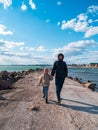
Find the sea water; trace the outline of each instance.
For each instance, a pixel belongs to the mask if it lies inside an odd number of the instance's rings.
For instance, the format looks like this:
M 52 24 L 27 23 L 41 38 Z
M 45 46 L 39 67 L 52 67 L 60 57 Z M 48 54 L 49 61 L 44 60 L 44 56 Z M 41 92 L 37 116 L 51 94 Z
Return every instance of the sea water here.
M 95 83 L 97 88 L 98 88 L 98 68 L 68 68 L 68 76 L 71 77 L 78 77 L 81 81 L 85 82 L 89 80 L 90 81 L 93 83 Z M 0 71 L 6 71 L 4 70 L 11 72 L 15 71 L 19 71 L 31 69 L 41 68 L 42 69 L 45 67 L 51 68 L 53 66 L 48 65 L 50 66 L 46 65 L 7 65 L 9 66 L 5 65 L 3 66 L 2 64 L 0 67 Z
M 91 82 L 96 84 L 96 88 L 98 89 L 98 68 L 69 68 L 69 76 L 73 77 L 77 77 L 83 82 L 85 82 L 89 80 L 90 82 L 91 80 Z M 97 89 L 97 91 L 98 91 L 98 90 Z

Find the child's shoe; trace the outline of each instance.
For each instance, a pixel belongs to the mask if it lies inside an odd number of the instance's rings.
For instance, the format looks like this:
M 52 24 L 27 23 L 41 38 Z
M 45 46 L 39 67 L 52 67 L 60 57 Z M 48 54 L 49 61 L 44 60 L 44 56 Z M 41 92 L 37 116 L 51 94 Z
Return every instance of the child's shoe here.
M 45 98 L 45 95 L 43 95 L 42 98 Z

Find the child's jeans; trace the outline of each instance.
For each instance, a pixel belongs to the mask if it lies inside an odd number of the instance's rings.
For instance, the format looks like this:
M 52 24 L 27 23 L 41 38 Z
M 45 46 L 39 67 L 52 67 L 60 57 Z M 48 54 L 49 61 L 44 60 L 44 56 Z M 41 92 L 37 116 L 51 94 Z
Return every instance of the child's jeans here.
M 48 86 L 43 86 L 43 93 L 46 99 L 47 97 L 48 99 Z

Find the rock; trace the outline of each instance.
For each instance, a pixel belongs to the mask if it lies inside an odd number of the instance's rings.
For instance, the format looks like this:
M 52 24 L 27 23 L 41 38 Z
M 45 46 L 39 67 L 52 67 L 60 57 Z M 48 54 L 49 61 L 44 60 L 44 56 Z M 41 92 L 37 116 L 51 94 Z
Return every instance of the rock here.
M 30 73 L 34 72 L 36 70 L 30 69 L 29 70 L 23 71 L 22 72 L 23 75 L 28 75 Z
M 14 77 L 15 76 L 18 74 L 15 72 L 11 72 L 10 75 L 13 79 Z
M 40 68 L 36 68 L 36 71 L 41 71 L 44 70 Z
M 85 82 L 87 83 L 81 83 L 83 86 L 88 88 L 94 91 L 96 87 L 95 86 L 97 85 L 89 82 Z
M 33 69 L 29 69 L 28 72 L 31 73 L 35 71 Z
M 29 110 L 38 111 L 40 110 L 40 107 L 35 105 L 31 105 L 33 106 L 29 107 Z
M 29 75 L 27 74 L 31 73 L 35 71 L 32 69 L 28 69 L 30 70 L 22 71 L 23 76 L 24 75 Z
M 20 72 L 13 72 L 9 74 L 9 81 L 11 82 L 15 82 L 21 78 L 23 78 L 24 77 L 22 73 Z
M 90 82 L 92 81 L 87 80 L 89 81 L 82 83 L 84 82 L 82 82 L 76 77 L 72 80 L 76 81 L 81 84 L 85 87 L 86 87 L 94 91 L 96 88 L 95 86 L 97 85 L 93 83 Z
M 73 77 L 69 77 L 67 78 L 73 80 Z
M 0 80 L 0 90 L 9 89 L 13 88 L 10 86 L 12 86 L 11 83 L 6 80 Z
M 4 80 L 7 80 L 8 76 L 9 73 L 6 71 L 2 71 L 0 74 L 0 78 Z
M 91 83 L 91 81 L 89 80 L 87 81 Z
M 74 78 L 73 79 L 73 80 L 78 82 L 81 83 L 81 81 L 76 77 Z
M 28 75 L 30 73 L 27 71 L 22 71 L 23 76 L 24 75 Z

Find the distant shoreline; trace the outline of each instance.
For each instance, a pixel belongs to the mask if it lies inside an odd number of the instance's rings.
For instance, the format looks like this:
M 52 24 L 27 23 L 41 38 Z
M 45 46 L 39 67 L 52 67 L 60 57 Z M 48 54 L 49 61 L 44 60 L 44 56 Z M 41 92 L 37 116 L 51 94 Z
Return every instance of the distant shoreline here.
M 52 67 L 54 65 L 44 64 L 36 64 L 34 65 L 0 65 L 1 66 L 37 66 L 35 67 L 39 66 L 37 67 L 43 66 L 41 67 L 47 66 L 51 67 L 50 66 Z M 90 67 L 89 65 L 88 67 L 86 66 L 87 67 L 81 66 L 72 66 L 68 65 L 68 68 L 98 68 L 98 67 L 94 66 Z
M 1 66 L 51 66 L 53 65 L 45 64 L 37 64 L 33 65 L 0 65 Z
M 68 68 L 98 68 L 98 67 L 78 67 L 72 66 L 68 66 Z

